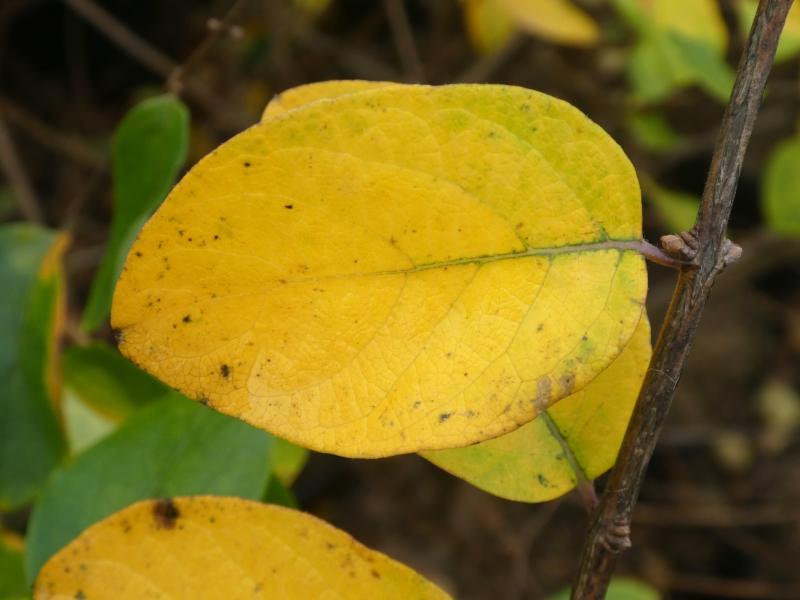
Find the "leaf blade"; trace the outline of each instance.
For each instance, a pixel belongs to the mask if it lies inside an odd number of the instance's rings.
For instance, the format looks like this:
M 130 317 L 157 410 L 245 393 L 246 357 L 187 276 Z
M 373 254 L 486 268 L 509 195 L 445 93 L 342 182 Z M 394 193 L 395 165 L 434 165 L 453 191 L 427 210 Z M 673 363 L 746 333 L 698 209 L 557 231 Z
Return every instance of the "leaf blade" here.
M 122 332 L 121 352 L 180 390 L 303 446 L 344 455 L 368 457 L 462 445 L 500 435 L 521 425 L 551 403 L 584 385 L 617 355 L 639 321 L 646 285 L 642 256 L 615 244 L 641 237 L 641 206 L 634 170 L 620 149 L 603 131 L 571 106 L 542 94 L 506 86 L 394 86 L 315 101 L 248 130 L 219 148 L 186 176 L 143 231 L 116 291 L 112 322 Z M 560 337 L 548 332 L 545 343 L 533 342 L 548 310 L 578 316 L 564 323 Z M 201 194 L 205 215 L 195 222 L 189 206 Z M 374 369 L 389 358 L 390 378 Z
M 173 394 L 168 398 L 152 403 L 127 421 L 116 431 L 76 457 L 73 461 L 53 474 L 35 507 L 30 522 L 25 558 L 27 574 L 31 582 L 45 561 L 86 527 L 131 503 L 149 497 L 202 493 L 232 494 L 248 498 L 259 498 L 265 489 L 269 473 L 271 439 L 266 434 Z M 93 490 L 91 502 L 86 502 L 86 490 Z
M 0 327 L 3 332 L 0 348 L 0 411 L 0 507 L 6 509 L 15 507 L 33 497 L 49 473 L 63 457 L 65 444 L 58 413 L 60 394 L 60 372 L 55 345 L 61 329 L 63 306 L 63 286 L 60 259 L 66 244 L 66 238 L 36 226 L 25 224 L 13 224 L 0 228 L 0 281 L 5 295 L 0 307 Z
M 332 593 L 343 598 L 446 599 L 447 594 L 403 565 L 358 543 L 346 533 L 311 516 L 291 509 L 234 498 L 201 496 L 160 501 L 145 501 L 132 505 L 92 527 L 78 539 L 48 562 L 36 583 L 34 598 L 50 597 L 53 593 L 73 596 L 81 592 L 92 598 L 141 598 L 156 590 L 171 598 L 285 598 L 289 600 L 322 597 Z M 152 553 L 157 550 L 159 560 L 152 560 Z
M 650 329 L 648 319 L 644 316 L 627 346 L 614 362 L 583 389 L 557 403 L 531 422 L 508 434 L 473 446 L 422 453 L 423 457 L 439 467 L 481 489 L 502 498 L 524 502 L 540 502 L 550 500 L 571 491 L 579 482 L 595 479 L 613 465 L 649 361 L 650 351 Z

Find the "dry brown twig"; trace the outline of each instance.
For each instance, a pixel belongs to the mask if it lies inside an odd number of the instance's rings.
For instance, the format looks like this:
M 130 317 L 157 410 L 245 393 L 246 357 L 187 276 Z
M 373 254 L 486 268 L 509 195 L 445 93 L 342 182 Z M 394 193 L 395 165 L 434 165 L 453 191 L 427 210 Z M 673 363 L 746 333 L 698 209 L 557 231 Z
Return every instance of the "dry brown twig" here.
M 15 145 L 4 119 L 0 116 L 0 167 L 5 175 L 14 193 L 15 199 L 21 212 L 27 220 L 37 223 L 44 223 L 44 214 L 31 184 L 19 158 Z
M 424 69 L 419 57 L 417 47 L 404 5 L 402 0 L 385 0 L 384 5 L 395 46 L 408 80 L 414 82 L 422 83 L 425 79 Z
M 137 35 L 110 13 L 92 0 L 63 0 L 67 5 L 133 58 L 152 71 L 165 79 L 171 91 L 177 91 L 189 98 L 204 110 L 221 130 L 228 132 L 238 131 L 251 124 L 235 113 L 227 109 L 224 101 L 200 82 L 182 77 L 186 69 L 186 64 L 178 63 Z M 230 27 L 212 27 L 208 36 L 187 59 L 194 65 L 203 57 L 222 31 L 230 31 Z M 227 14 L 233 18 L 244 0 L 237 0 Z
M 665 251 L 692 263 L 681 269 L 670 306 L 663 323 L 645 379 L 615 466 L 587 531 L 579 569 L 572 592 L 573 600 L 604 598 L 619 553 L 630 547 L 630 522 L 645 472 L 667 414 L 706 302 L 715 280 L 721 271 L 741 254 L 741 248 L 731 243 L 725 235 L 745 152 L 753 127 L 782 28 L 793 0 L 760 0 L 748 41 L 737 70 L 736 82 L 722 122 L 696 222 L 691 232 L 665 238 Z

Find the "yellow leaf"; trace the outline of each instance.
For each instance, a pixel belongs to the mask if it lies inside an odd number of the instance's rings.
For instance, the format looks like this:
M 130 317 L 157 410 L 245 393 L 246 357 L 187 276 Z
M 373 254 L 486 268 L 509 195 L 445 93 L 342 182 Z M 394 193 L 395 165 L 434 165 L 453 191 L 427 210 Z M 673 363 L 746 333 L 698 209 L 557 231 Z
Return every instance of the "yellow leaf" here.
M 317 100 L 331 98 L 362 91 L 397 85 L 391 82 L 379 82 L 359 80 L 344 80 L 342 81 L 329 81 L 312 83 L 292 88 L 274 96 L 265 109 L 262 116 L 263 120 L 281 115 L 293 109 Z
M 621 352 L 639 321 L 646 291 L 646 273 L 641 255 L 632 249 L 641 234 L 640 194 L 634 171 L 621 149 L 600 128 L 569 104 L 533 91 L 498 85 L 394 86 L 316 101 L 244 131 L 205 158 L 179 183 L 138 237 L 115 292 L 112 320 L 124 354 L 181 392 L 302 446 L 348 456 L 373 457 L 462 446 L 508 433 L 591 380 Z
M 230 497 L 197 496 L 166 500 L 149 500 L 136 503 L 93 525 L 49 560 L 41 570 L 34 589 L 34 599 L 51 600 L 80 598 L 121 600 L 142 598 L 228 600 L 240 598 L 271 599 L 348 598 L 447 599 L 447 594 L 405 566 L 360 544 L 344 532 L 310 515 L 286 508 Z
M 578 46 L 595 46 L 601 37 L 597 24 L 583 11 L 567 0 L 490 0 L 496 3 L 509 14 L 511 18 L 520 29 L 535 36 L 557 43 Z
M 631 340 L 614 362 L 583 389 L 560 401 L 529 423 L 511 433 L 473 446 L 423 453 L 424 457 L 443 469 L 492 494 L 512 500 L 527 502 L 541 502 L 563 495 L 574 488 L 579 482 L 595 479 L 613 465 L 648 365 L 651 351 L 649 322 L 644 314 Z
M 499 5 L 496 0 L 464 0 L 464 13 L 468 35 L 473 45 L 480 53 L 489 53 L 499 50 L 509 40 L 516 30 L 514 22 L 508 12 Z

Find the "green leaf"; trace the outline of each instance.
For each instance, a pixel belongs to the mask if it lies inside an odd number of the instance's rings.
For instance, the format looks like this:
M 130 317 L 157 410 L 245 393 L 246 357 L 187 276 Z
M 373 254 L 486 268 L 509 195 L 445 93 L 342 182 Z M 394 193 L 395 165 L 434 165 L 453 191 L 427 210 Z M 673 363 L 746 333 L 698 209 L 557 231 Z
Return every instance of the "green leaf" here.
M 681 135 L 674 130 L 663 114 L 638 112 L 628 118 L 627 125 L 633 135 L 640 144 L 647 149 L 657 152 L 664 152 L 673 149 L 684 141 Z
M 271 504 L 275 504 L 285 506 L 291 508 L 297 508 L 298 504 L 293 492 L 277 477 L 274 476 L 270 478 L 264 497 L 264 501 Z
M 23 569 L 23 560 L 21 551 L 8 543 L 4 536 L 0 536 L 0 600 L 4 600 L 19 599 L 29 597 L 29 591 L 26 582 Z
M 634 49 L 629 67 L 629 77 L 637 100 L 644 103 L 659 102 L 680 88 L 696 85 L 721 102 L 727 101 L 734 82 L 734 72 L 721 56 L 709 45 L 702 40 L 696 40 L 675 32 L 654 30 L 651 36 L 643 41 Z
M 161 399 L 170 392 L 169 388 L 140 369 L 121 356 L 117 351 L 104 343 L 94 343 L 87 346 L 67 348 L 63 355 L 64 385 L 80 396 L 83 401 L 99 412 L 121 421 L 143 405 L 157 399 Z
M 645 199 L 654 207 L 665 226 L 672 231 L 677 232 L 689 230 L 694 225 L 700 202 L 699 198 L 691 194 L 666 189 L 654 184 L 646 186 Z
M 0 509 L 16 507 L 30 499 L 61 459 L 66 447 L 55 408 L 59 394 L 57 365 L 54 347 L 60 324 L 62 292 L 62 278 L 58 260 L 67 239 L 37 226 L 16 223 L 0 228 L 0 288 L 3 292 L 0 308 Z
M 153 403 L 132 417 L 115 432 L 79 456 L 70 464 L 56 471 L 49 481 L 34 509 L 29 528 L 25 562 L 28 581 L 32 582 L 43 563 L 89 525 L 134 502 L 147 498 L 195 494 L 215 494 L 257 499 L 263 497 L 269 473 L 271 436 L 241 422 L 214 412 L 177 394 L 172 394 L 167 398 Z
M 769 157 L 767 161 L 761 197 L 764 217 L 769 227 L 774 231 L 781 234 L 791 236 L 800 236 L 800 135 L 778 146 Z
M 615 577 L 610 584 L 604 600 L 660 600 L 660 594 L 654 589 L 647 584 L 631 578 L 623 577 Z M 570 589 L 567 588 L 548 598 L 551 600 L 570 600 Z
M 117 427 L 118 422 L 108 416 L 98 413 L 89 406 L 71 389 L 64 389 L 62 401 L 62 410 L 66 435 L 70 452 L 74 456 L 112 432 Z
M 104 257 L 93 282 L 82 323 L 83 330 L 94 331 L 108 317 L 114 285 L 120 273 L 130 246 L 147 218 L 160 204 L 169 190 L 186 158 L 188 139 L 189 118 L 187 109 L 179 99 L 169 95 L 147 99 L 134 107 L 123 119 L 114 136 L 112 153 L 113 171 L 113 193 L 114 211 L 109 239 Z
M 733 86 L 734 72 L 724 59 L 726 40 L 725 28 L 716 6 L 712 2 L 693 0 L 660 0 L 647 3 L 635 0 L 615 0 L 616 8 L 633 29 L 637 30 L 639 41 L 631 54 L 628 69 L 628 75 L 636 100 L 645 103 L 659 102 L 680 88 L 696 85 L 721 102 L 726 102 Z
M 106 344 L 97 342 L 84 347 L 76 346 L 66 349 L 62 356 L 65 390 L 63 412 L 70 449 L 75 453 L 87 447 L 112 431 L 118 424 L 145 404 L 165 397 L 171 390 L 122 357 L 117 351 Z
M 309 454 L 308 450 L 285 440 L 281 438 L 276 437 L 272 449 L 272 472 L 284 485 L 289 486 L 292 484 L 308 460 Z

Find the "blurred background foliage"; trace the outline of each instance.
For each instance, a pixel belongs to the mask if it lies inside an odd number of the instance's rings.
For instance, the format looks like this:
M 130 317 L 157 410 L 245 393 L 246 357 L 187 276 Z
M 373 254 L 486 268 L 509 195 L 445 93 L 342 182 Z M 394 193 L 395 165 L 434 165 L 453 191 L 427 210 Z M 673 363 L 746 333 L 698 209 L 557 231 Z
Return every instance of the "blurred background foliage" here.
M 257 120 L 270 97 L 289 87 L 318 80 L 351 78 L 435 83 L 500 82 L 537 89 L 574 103 L 618 139 L 639 172 L 645 203 L 645 235 L 650 239 L 691 227 L 736 63 L 757 4 L 754 0 L 172 0 L 4 0 L 0 5 L 0 506 L 0 598 L 21 598 L 44 560 L 89 524 L 140 498 L 193 493 L 231 494 L 302 507 L 415 568 L 462 598 L 543 598 L 569 585 L 587 518 L 577 497 L 534 506 L 498 500 L 412 456 L 360 462 L 313 455 L 292 445 L 184 399 L 118 356 L 108 321 L 111 293 L 132 239 L 179 175 L 217 145 Z M 731 236 L 744 247 L 745 257 L 718 282 L 634 518 L 634 551 L 625 555 L 620 571 L 650 583 L 665 598 L 800 598 L 800 103 L 800 6 L 793 6 L 746 161 L 731 224 Z M 657 326 L 669 299 L 675 275 L 658 267 L 651 269 L 650 315 Z M 621 579 L 619 597 L 654 597 L 653 592 Z

